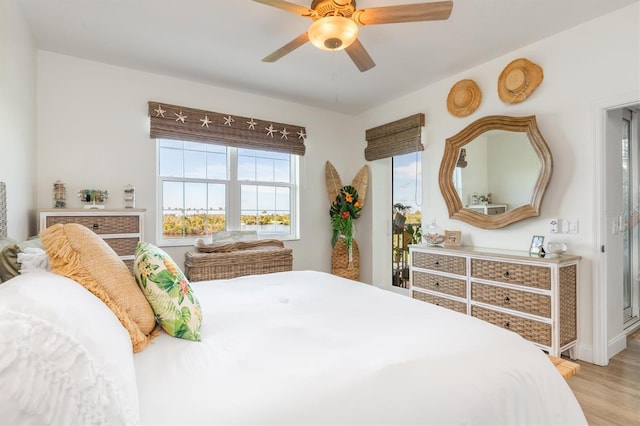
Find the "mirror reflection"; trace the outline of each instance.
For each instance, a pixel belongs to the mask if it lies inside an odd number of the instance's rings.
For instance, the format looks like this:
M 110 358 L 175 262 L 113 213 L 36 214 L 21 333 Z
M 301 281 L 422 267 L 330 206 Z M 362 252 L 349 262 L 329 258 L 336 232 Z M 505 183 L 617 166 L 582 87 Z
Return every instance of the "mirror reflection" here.
M 450 218 L 463 221 L 480 228 L 489 229 L 497 229 L 530 217 L 539 216 L 542 199 L 552 174 L 553 162 L 549 147 L 539 131 L 535 116 L 517 117 L 495 115 L 481 118 L 473 122 L 456 134 L 446 140 L 439 175 L 439 186 L 448 209 Z
M 460 149 L 458 159 L 452 177 L 456 190 L 464 207 L 473 211 L 487 215 L 495 215 L 503 213 L 529 203 L 531 195 L 537 181 L 540 169 L 540 163 L 538 157 L 525 133 L 500 130 L 490 130 L 480 135 Z

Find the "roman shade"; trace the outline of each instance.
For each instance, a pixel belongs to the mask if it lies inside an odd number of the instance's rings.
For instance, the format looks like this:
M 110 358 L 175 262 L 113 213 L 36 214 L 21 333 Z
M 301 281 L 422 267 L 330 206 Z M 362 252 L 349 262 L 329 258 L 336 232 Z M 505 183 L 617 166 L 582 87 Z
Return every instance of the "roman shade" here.
M 301 126 L 208 111 L 162 103 L 149 100 L 148 105 L 150 120 L 150 137 L 154 139 L 162 138 L 228 145 L 236 147 L 289 153 L 299 155 L 304 155 L 305 151 L 304 139 L 306 138 L 306 129 Z
M 421 129 L 425 124 L 425 114 L 420 113 L 389 123 L 366 130 L 367 147 L 365 149 L 365 160 L 370 161 L 418 151 L 423 151 L 424 147 L 421 142 Z

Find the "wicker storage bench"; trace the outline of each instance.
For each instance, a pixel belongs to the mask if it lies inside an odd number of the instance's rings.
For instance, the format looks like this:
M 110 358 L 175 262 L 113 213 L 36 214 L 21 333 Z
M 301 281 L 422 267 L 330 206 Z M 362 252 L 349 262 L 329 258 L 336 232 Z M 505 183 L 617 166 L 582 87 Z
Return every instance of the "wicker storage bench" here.
M 288 271 L 292 271 L 292 249 L 277 247 L 256 247 L 225 252 L 187 252 L 185 256 L 185 276 L 191 281 L 201 281 L 219 279 L 225 279 L 248 275 Z

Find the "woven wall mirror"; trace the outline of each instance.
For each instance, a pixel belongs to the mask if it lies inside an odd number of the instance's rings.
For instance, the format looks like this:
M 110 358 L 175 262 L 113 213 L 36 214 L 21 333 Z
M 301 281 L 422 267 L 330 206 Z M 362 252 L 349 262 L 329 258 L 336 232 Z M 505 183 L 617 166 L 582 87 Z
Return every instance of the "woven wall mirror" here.
M 494 115 L 484 117 L 475 121 L 455 135 L 447 139 L 439 174 L 439 185 L 451 218 L 463 221 L 482 229 L 498 229 L 527 218 L 539 216 L 542 199 L 552 174 L 553 164 L 551 152 L 538 128 L 535 116 L 515 117 Z

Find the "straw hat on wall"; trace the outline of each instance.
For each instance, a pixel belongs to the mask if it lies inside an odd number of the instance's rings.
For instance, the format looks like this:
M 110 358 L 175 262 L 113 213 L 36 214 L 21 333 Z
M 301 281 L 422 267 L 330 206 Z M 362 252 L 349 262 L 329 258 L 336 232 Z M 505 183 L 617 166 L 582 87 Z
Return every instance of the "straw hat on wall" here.
M 480 89 L 473 79 L 465 79 L 454 84 L 450 90 L 447 100 L 447 110 L 453 115 L 459 117 L 464 117 L 469 115 L 477 109 L 480 103 L 482 96 Z
M 524 58 L 520 58 L 511 62 L 504 68 L 499 77 L 498 84 L 498 93 L 501 100 L 506 103 L 513 104 L 522 102 L 527 99 L 543 80 L 543 71 L 541 67 L 534 63 Z

